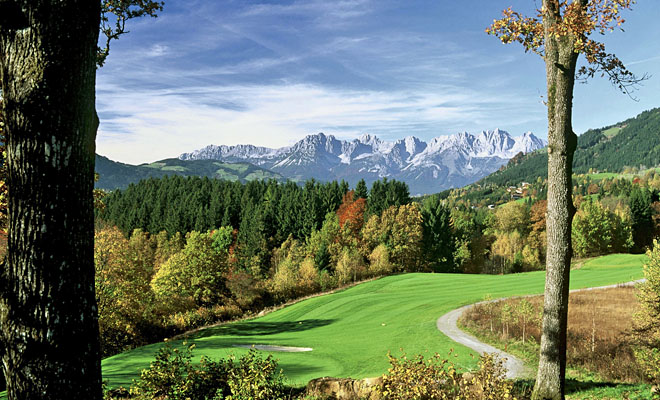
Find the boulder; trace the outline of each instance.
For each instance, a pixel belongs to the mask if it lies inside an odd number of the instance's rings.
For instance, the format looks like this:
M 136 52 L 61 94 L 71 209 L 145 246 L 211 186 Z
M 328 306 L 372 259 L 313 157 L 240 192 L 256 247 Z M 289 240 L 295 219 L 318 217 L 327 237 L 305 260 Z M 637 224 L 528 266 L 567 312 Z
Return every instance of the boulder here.
M 360 399 L 379 400 L 381 397 L 374 389 L 382 384 L 382 377 L 355 380 L 350 378 L 340 378 L 324 377 L 312 380 L 307 385 L 306 390 L 307 394 L 329 399 L 337 399 L 356 400 Z

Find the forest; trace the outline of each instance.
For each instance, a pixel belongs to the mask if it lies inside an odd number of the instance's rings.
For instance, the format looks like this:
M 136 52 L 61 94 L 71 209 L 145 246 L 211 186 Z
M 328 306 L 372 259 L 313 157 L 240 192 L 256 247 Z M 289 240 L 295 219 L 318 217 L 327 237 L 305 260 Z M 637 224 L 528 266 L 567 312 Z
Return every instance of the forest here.
M 231 182 L 206 178 L 176 176 L 145 180 L 105 195 L 97 206 L 95 247 L 96 277 L 103 352 L 106 356 L 202 325 L 243 316 L 284 302 L 374 277 L 405 272 L 446 272 L 502 274 L 544 269 L 546 204 L 542 181 L 525 189 L 523 198 L 493 208 L 478 206 L 459 188 L 448 194 L 411 199 L 405 183 L 384 179 L 368 187 L 361 181 L 352 189 L 344 182 L 321 183 L 311 180 L 302 185 L 273 181 Z M 586 177 L 574 180 L 577 212 L 572 231 L 575 255 L 580 258 L 620 252 L 640 252 L 650 245 L 650 238 L 660 232 L 660 173 L 651 172 L 639 178 L 616 177 L 594 181 Z
M 584 174 L 590 171 L 613 172 L 620 172 L 627 168 L 645 169 L 654 166 L 660 158 L 660 136 L 648 133 L 660 131 L 660 108 L 655 108 L 612 126 L 588 130 L 578 137 L 578 143 L 573 162 L 573 173 Z M 483 186 L 489 186 L 493 184 L 501 186 L 516 185 L 524 181 L 533 182 L 540 178 L 547 178 L 547 150 L 543 149 L 526 155 L 520 155 L 511 159 L 505 167 L 481 180 L 477 184 Z

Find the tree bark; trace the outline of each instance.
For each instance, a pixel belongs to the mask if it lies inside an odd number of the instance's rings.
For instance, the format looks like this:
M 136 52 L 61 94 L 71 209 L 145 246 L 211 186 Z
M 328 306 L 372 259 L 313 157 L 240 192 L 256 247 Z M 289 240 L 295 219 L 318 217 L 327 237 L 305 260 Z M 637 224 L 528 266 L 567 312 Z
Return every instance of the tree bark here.
M 572 169 L 573 155 L 577 145 L 577 137 L 573 132 L 571 123 L 573 91 L 578 53 L 574 52 L 573 38 L 569 36 L 557 36 L 552 34 L 553 27 L 560 22 L 561 18 L 559 6 L 557 0 L 544 0 L 545 57 L 547 86 L 548 128 L 548 188 L 546 276 L 542 330 L 538 373 L 533 393 L 532 399 L 563 399 L 565 386 L 567 314 L 568 310 L 570 263 L 572 255 L 571 226 L 575 210 L 572 200 Z M 587 0 L 578 0 L 582 3 Z
M 0 272 L 0 354 L 7 381 L 9 399 L 102 399 L 97 315 L 94 290 L 93 238 L 93 206 L 92 197 L 96 130 L 98 125 L 95 109 L 95 78 L 100 2 L 87 0 L 0 0 L 0 65 L 8 154 L 9 212 L 8 256 Z

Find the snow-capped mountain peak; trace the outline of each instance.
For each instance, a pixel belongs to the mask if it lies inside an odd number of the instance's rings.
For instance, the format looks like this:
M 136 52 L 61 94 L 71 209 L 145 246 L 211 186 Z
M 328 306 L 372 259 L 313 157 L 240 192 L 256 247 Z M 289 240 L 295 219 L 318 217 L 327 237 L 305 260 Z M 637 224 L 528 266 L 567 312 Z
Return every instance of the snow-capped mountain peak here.
M 395 142 L 385 141 L 372 134 L 364 134 L 353 140 L 338 140 L 334 136 L 321 133 L 307 136 L 291 146 L 275 149 L 250 145 L 220 146 L 211 145 L 189 153 L 180 154 L 181 160 L 214 159 L 231 162 L 248 162 L 298 180 L 313 178 L 324 181 L 345 179 L 353 185 L 360 179 L 371 181 L 384 177 L 390 177 L 407 182 L 413 194 L 437 192 L 447 188 L 469 184 L 493 172 L 519 152 L 527 153 L 544 147 L 546 143 L 529 132 L 514 138 L 507 131 L 496 129 L 483 131 L 476 135 L 465 132 L 435 137 L 427 143 L 413 136 L 408 136 Z

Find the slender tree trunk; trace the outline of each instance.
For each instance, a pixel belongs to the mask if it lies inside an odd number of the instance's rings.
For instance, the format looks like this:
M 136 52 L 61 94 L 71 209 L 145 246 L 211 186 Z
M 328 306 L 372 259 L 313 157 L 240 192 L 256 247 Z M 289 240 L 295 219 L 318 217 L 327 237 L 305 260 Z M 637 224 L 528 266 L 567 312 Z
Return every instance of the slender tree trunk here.
M 0 272 L 0 351 L 10 399 L 98 399 L 102 398 L 97 315 L 94 291 L 93 237 L 93 209 L 92 196 L 96 129 L 98 125 L 95 110 L 95 66 L 100 10 L 99 0 L 0 0 L 0 70 L 8 150 L 9 218 L 8 257 Z
M 576 64 L 578 53 L 574 52 L 573 41 L 571 37 L 551 35 L 551 29 L 561 20 L 558 2 L 554 0 L 544 0 L 545 56 L 547 85 L 548 129 L 548 184 L 546 276 L 542 330 L 538 373 L 532 397 L 534 400 L 543 399 L 563 399 L 566 362 L 566 341 L 568 306 L 570 262 L 572 257 L 571 224 L 575 211 L 572 199 L 572 169 L 573 155 L 577 145 L 577 138 L 571 127 L 572 103 Z

